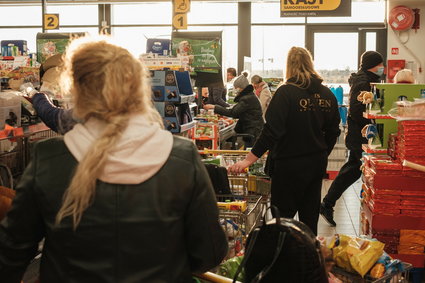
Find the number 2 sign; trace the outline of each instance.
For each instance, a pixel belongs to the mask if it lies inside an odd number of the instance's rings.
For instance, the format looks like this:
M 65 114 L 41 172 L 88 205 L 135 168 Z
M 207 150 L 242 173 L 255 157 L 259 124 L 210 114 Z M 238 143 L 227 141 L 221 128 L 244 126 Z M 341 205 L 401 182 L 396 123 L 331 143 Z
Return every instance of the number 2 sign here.
M 44 17 L 44 29 L 46 30 L 50 30 L 59 29 L 59 14 L 45 14 Z

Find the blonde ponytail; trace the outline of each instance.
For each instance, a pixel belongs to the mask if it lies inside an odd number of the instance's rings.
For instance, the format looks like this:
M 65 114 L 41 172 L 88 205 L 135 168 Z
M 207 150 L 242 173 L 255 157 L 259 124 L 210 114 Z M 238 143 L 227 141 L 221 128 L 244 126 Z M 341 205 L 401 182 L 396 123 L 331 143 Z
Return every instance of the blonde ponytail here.
M 62 219 L 68 216 L 72 216 L 73 226 L 75 230 L 81 220 L 83 212 L 86 210 L 93 201 L 95 194 L 97 176 L 99 176 L 103 171 L 109 152 L 121 137 L 128 125 L 129 116 L 116 116 L 106 127 L 101 137 L 93 144 L 85 157 L 81 161 L 78 166 L 70 185 L 64 195 L 63 200 L 63 204 L 56 217 L 56 224 L 60 223 Z
M 125 49 L 110 43 L 108 38 L 102 37 L 96 40 L 88 38 L 82 38 L 72 41 L 65 54 L 65 71 L 62 79 L 67 82 L 68 89 L 72 91 L 75 105 L 74 114 L 78 118 L 84 121 L 94 118 L 105 122 L 107 126 L 101 136 L 91 147 L 78 166 L 71 182 L 63 197 L 63 203 L 56 217 L 57 226 L 66 217 L 71 216 L 74 230 L 76 229 L 82 218 L 84 212 L 94 201 L 97 179 L 103 172 L 109 151 L 117 144 L 128 125 L 130 116 L 134 114 L 143 114 L 147 121 L 163 126 L 161 117 L 154 107 L 151 98 L 151 87 L 148 73 L 140 61 L 133 56 Z

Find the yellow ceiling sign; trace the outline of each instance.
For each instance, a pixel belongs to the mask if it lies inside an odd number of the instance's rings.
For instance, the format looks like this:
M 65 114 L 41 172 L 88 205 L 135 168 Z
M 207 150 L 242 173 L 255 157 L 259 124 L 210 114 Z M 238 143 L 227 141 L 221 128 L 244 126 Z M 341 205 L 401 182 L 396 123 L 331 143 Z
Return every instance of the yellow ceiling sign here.
M 187 14 L 178 14 L 174 15 L 172 23 L 173 23 L 173 27 L 176 29 L 187 29 Z
M 174 6 L 174 13 L 185 13 L 189 12 L 190 8 L 190 0 L 173 0 Z
M 44 29 L 49 30 L 59 29 L 59 14 L 44 14 Z
M 337 9 L 340 5 L 341 4 L 341 0 L 281 0 L 281 11 L 329 11 Z

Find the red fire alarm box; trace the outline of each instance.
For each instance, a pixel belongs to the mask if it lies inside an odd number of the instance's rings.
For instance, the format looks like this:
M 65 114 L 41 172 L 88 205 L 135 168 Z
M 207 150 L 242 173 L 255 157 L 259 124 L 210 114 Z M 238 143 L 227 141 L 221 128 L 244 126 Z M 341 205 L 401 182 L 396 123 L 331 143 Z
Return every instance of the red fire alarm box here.
M 398 71 L 404 69 L 406 64 L 405 60 L 388 60 L 387 65 L 387 77 L 388 83 L 392 83 L 394 77 Z
M 391 48 L 391 54 L 394 55 L 398 55 L 399 53 L 399 48 Z

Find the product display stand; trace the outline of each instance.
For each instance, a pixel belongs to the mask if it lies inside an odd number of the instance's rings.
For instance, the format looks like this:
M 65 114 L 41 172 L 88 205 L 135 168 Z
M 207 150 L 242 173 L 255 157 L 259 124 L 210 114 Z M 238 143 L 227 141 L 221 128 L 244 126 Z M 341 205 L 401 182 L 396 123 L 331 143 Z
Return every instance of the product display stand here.
M 394 102 L 401 99 L 413 101 L 414 98 L 419 98 L 421 89 L 425 89 L 425 85 L 417 85 L 377 84 L 376 88 L 380 90 L 381 100 L 381 113 L 372 114 L 366 112 L 364 116 L 381 125 L 380 137 L 383 143 L 381 148 L 374 149 L 367 145 L 362 146 L 366 154 L 363 159 L 363 171 L 362 202 L 360 212 L 360 233 L 377 239 L 385 244 L 385 251 L 393 257 L 412 264 L 415 268 L 423 268 L 425 259 L 424 249 L 425 245 L 425 173 L 403 166 L 403 160 L 407 160 L 421 164 L 425 164 L 425 148 L 422 144 L 425 134 L 425 121 L 397 121 L 386 114 L 393 106 Z
M 196 107 L 195 100 L 195 95 L 192 88 L 189 73 L 186 71 L 182 72 L 169 70 L 156 70 L 151 71 L 153 99 L 157 110 L 163 118 L 164 122 L 165 128 L 173 133 L 183 133 L 195 127 L 196 123 L 193 119 L 194 113 L 193 108 Z

